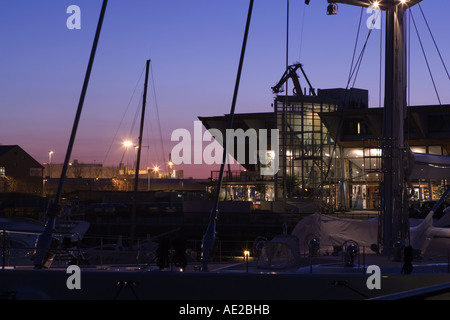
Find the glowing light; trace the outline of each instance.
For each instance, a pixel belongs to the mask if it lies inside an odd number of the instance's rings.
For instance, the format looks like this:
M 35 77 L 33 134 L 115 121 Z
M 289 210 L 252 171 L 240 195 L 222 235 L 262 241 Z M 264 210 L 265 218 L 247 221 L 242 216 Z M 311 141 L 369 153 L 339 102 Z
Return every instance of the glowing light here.
M 362 157 L 364 155 L 363 151 L 359 149 L 355 149 L 354 151 L 353 149 L 353 155 L 354 153 L 355 157 Z
M 375 1 L 373 4 L 373 7 L 376 9 L 380 8 L 379 7 L 379 1 Z
M 153 169 L 154 172 L 158 172 L 159 171 L 159 167 L 158 166 L 154 166 Z
M 131 147 L 132 146 L 132 142 L 130 140 L 126 140 L 123 142 L 123 146 L 127 148 Z
M 378 157 L 382 155 L 382 150 L 377 148 L 371 148 L 373 149 L 365 150 L 365 156 L 374 157 Z
M 407 0 L 401 0 L 401 2 L 400 0 L 401 4 L 406 4 Z
M 244 257 L 246 264 L 246 272 L 248 272 L 249 263 L 249 259 L 250 253 L 248 250 L 244 250 Z

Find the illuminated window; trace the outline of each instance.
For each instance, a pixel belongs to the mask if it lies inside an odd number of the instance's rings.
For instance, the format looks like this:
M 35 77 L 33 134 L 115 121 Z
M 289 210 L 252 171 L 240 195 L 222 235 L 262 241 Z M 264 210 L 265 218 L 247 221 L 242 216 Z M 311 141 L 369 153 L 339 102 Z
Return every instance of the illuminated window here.
M 366 123 L 361 120 L 363 119 L 345 119 L 344 122 L 343 127 L 344 135 L 370 135 L 370 130 Z
M 5 167 L 0 167 L 0 177 L 5 177 L 6 173 L 5 175 Z

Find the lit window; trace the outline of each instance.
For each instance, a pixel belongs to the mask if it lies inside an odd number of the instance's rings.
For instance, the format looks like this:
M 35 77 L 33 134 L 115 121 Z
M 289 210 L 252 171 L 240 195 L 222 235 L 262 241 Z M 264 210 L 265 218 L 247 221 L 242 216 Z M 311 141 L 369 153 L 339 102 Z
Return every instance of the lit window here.
M 5 167 L 0 167 L 0 177 L 5 177 L 6 176 L 5 171 Z

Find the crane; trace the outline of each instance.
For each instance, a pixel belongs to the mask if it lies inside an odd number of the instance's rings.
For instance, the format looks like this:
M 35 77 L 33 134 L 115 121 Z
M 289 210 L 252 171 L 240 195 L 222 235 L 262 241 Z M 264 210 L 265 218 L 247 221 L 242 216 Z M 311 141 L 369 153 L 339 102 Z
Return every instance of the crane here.
M 300 69 L 308 84 L 310 88 L 310 92 L 315 96 L 316 95 L 312 86 L 303 69 L 303 68 L 302 64 L 298 63 L 297 63 L 287 67 L 287 68 L 283 75 L 277 84 L 274 86 L 272 88 L 273 93 L 279 93 L 283 91 L 282 88 L 283 84 L 290 78 L 291 78 L 294 85 L 294 89 L 293 90 L 295 95 L 299 96 L 303 95 L 302 89 L 300 85 L 299 78 L 298 73 L 297 75 L 297 70 Z

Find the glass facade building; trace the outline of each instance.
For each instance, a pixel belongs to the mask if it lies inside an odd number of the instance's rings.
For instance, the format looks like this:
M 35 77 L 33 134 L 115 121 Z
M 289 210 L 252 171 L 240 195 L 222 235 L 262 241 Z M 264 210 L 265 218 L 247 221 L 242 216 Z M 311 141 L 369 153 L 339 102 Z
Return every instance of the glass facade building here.
M 379 193 L 383 178 L 383 151 L 382 126 L 383 108 L 367 108 L 367 91 L 358 89 L 331 89 L 320 92 L 317 96 L 276 96 L 274 104 L 274 112 L 280 139 L 280 149 L 279 156 L 280 170 L 275 179 L 276 199 L 283 200 L 308 197 L 318 199 L 325 210 L 332 211 L 346 209 L 379 209 L 380 202 Z M 405 142 L 413 159 L 415 153 L 444 156 L 450 155 L 450 122 L 444 123 L 450 111 L 449 106 L 416 106 L 408 108 L 405 120 Z M 410 163 L 405 163 L 405 169 L 410 171 L 408 186 L 414 193 L 413 202 L 431 201 L 439 198 L 450 177 L 450 168 L 446 159 L 444 165 L 426 164 L 419 165 L 414 160 Z M 436 117 L 440 117 L 439 126 L 434 125 Z
M 273 176 L 260 176 L 258 166 L 242 164 L 246 171 L 225 176 L 224 187 L 233 200 L 244 199 L 257 199 L 269 201 L 293 202 L 303 199 L 316 199 L 325 213 L 340 210 L 380 209 L 380 189 L 383 182 L 383 108 L 368 108 L 368 91 L 359 89 L 327 89 L 318 91 L 317 95 L 278 95 L 274 98 L 273 112 L 236 114 L 234 128 L 252 129 L 277 129 L 279 138 L 278 151 L 278 173 Z M 409 171 L 408 187 L 413 194 L 412 201 L 417 207 L 424 202 L 438 199 L 450 179 L 450 157 L 441 158 L 439 163 L 420 162 L 416 156 L 450 156 L 450 104 L 438 106 L 412 106 L 407 108 L 404 133 L 406 148 L 405 152 L 411 152 L 412 163 L 405 163 L 405 170 Z M 226 127 L 227 115 L 199 118 L 207 129 L 216 128 L 222 130 Z M 244 194 L 239 188 L 246 187 Z M 211 176 L 213 181 L 217 177 Z
M 337 197 L 334 187 L 341 179 L 337 161 L 340 157 L 340 151 L 318 114 L 337 111 L 338 106 L 335 101 L 329 101 L 311 96 L 304 96 L 300 97 L 294 96 L 283 97 L 279 96 L 275 101 L 274 108 L 277 128 L 279 132 L 279 170 L 276 178 L 277 198 L 307 197 L 311 196 L 318 197 L 329 203 L 333 203 Z

